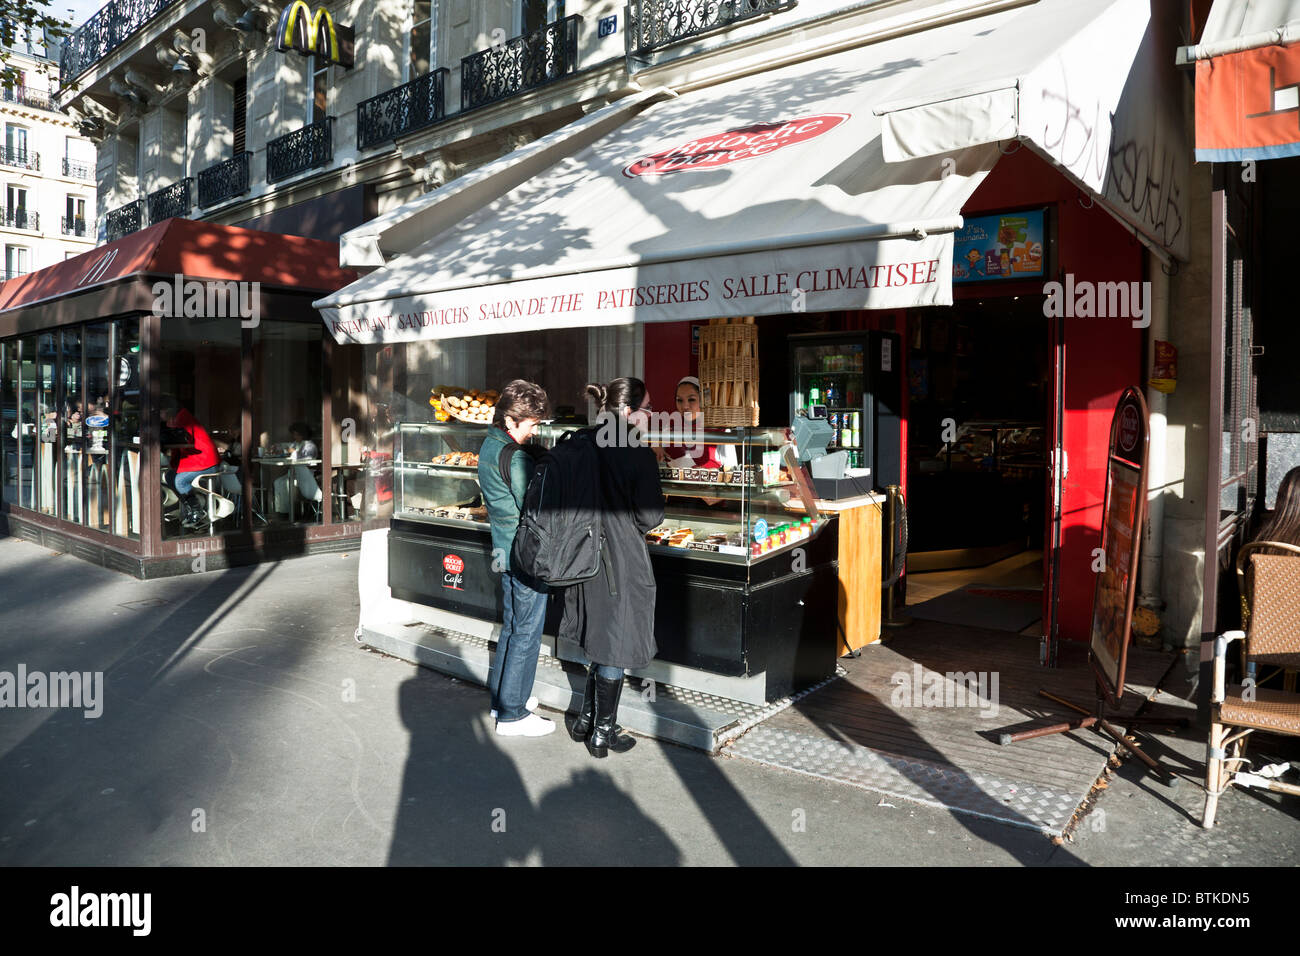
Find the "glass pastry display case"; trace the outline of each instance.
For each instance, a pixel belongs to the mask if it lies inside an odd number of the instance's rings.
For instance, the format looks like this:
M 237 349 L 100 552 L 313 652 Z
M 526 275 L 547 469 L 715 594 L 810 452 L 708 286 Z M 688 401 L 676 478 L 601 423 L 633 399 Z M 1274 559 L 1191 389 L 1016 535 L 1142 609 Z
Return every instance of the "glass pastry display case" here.
M 769 700 L 833 675 L 837 632 L 839 518 L 819 513 L 804 470 L 796 463 L 786 427 L 707 430 L 690 435 L 649 432 L 642 440 L 659 451 L 661 485 L 665 498 L 665 521 L 646 535 L 647 551 L 658 588 L 654 616 L 659 660 L 732 676 L 760 676 Z M 493 553 L 488 522 L 477 480 L 478 453 L 489 426 L 450 421 L 399 424 L 396 448 L 394 513 L 388 537 L 389 583 L 394 597 L 483 621 L 501 621 L 500 577 L 509 557 Z M 577 425 L 542 424 L 534 442 L 548 448 Z M 553 590 L 545 632 L 557 636 L 564 594 Z M 580 650 L 557 639 L 557 654 L 579 660 Z M 446 626 L 468 632 L 472 627 L 449 618 Z
M 641 436 L 646 445 L 661 452 L 660 479 L 665 496 L 665 521 L 646 536 L 652 554 L 685 552 L 694 557 L 745 565 L 793 548 L 818 533 L 827 520 L 818 515 L 811 490 L 783 457 L 787 429 L 762 427 L 702 430 L 688 434 L 651 432 Z M 395 463 L 395 518 L 461 528 L 479 526 L 487 532 L 487 514 L 477 482 L 478 453 L 488 427 L 455 421 L 444 423 L 399 423 Z M 549 448 L 566 432 L 582 426 L 544 423 L 539 428 L 533 443 Z

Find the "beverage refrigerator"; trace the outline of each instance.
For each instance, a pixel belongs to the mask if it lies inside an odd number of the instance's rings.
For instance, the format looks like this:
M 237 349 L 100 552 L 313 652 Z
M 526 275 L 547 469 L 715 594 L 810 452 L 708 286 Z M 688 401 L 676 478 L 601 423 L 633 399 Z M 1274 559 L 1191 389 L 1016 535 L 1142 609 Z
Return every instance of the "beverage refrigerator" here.
M 827 448 L 849 452 L 849 468 L 870 469 L 872 486 L 882 491 L 886 486 L 902 482 L 901 409 L 904 358 L 898 333 L 872 331 L 798 334 L 789 336 L 791 378 L 789 396 L 791 422 L 814 406 L 824 406 L 835 437 Z

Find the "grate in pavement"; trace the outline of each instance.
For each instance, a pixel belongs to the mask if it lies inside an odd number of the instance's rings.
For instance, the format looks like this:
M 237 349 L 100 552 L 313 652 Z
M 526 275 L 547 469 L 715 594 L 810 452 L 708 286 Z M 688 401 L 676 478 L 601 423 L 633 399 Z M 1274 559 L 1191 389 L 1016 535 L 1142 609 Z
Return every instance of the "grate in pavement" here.
M 1086 793 L 1073 793 L 977 772 L 968 773 L 950 766 L 890 755 L 857 745 L 759 725 L 730 744 L 722 753 L 796 772 L 853 785 L 876 793 L 970 814 L 1059 836 Z

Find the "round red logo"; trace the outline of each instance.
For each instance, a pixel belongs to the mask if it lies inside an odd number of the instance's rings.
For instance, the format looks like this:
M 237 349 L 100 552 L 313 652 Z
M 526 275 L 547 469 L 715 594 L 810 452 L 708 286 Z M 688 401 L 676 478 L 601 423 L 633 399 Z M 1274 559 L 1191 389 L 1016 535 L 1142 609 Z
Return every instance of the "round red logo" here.
M 681 171 L 713 169 L 736 162 L 763 156 L 784 148 L 806 142 L 834 129 L 848 119 L 851 115 L 834 113 L 817 115 L 780 122 L 754 125 L 709 135 L 666 149 L 634 162 L 622 171 L 630 178 Z
M 1119 435 L 1119 445 L 1123 451 L 1130 452 L 1135 448 L 1138 440 L 1139 422 L 1139 416 L 1137 408 L 1131 404 L 1125 406 L 1120 412 Z
M 459 556 L 452 554 L 447 554 L 443 560 L 444 569 L 451 574 L 461 574 L 464 570 L 464 562 Z

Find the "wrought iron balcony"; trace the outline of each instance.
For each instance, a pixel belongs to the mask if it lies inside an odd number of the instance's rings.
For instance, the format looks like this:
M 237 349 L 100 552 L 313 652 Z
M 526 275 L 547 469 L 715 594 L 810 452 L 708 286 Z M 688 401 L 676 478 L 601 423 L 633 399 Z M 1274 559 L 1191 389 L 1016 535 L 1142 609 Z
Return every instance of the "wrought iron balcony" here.
M 444 94 L 447 69 L 440 68 L 360 103 L 357 108 L 358 120 L 358 149 L 364 149 L 441 121 L 445 117 Z
M 147 204 L 150 223 L 159 223 L 166 219 L 177 217 L 182 218 L 188 217 L 192 208 L 190 188 L 193 178 L 187 177 L 177 182 L 149 194 Z
M 39 215 L 23 207 L 6 209 L 0 221 L 4 226 L 9 228 L 39 231 Z
M 108 212 L 105 218 L 105 224 L 107 241 L 113 241 L 141 229 L 143 224 L 144 200 L 138 199 L 130 203 Z
M 95 171 L 91 166 L 81 163 L 73 161 L 65 157 L 62 161 L 62 172 L 65 177 L 80 179 L 89 181 L 93 181 L 95 177 Z
M 65 216 L 61 218 L 61 230 L 62 234 L 71 236 L 84 237 L 87 235 L 87 227 L 85 218 L 76 217 L 70 218 Z
M 63 83 L 69 83 L 91 68 L 177 0 L 112 0 L 64 40 L 60 57 L 60 73 Z
M 5 280 L 16 278 L 28 274 L 28 270 L 4 270 L 1 274 Z
M 274 183 L 303 171 L 324 166 L 332 159 L 332 129 L 335 117 L 328 117 L 323 121 L 307 125 L 267 143 L 267 182 Z
M 39 153 L 23 148 L 4 146 L 0 148 L 0 164 L 39 172 L 40 166 Z
M 625 36 L 629 53 L 642 54 L 708 33 L 728 28 L 735 23 L 784 11 L 797 6 L 797 0 L 631 0 L 628 6 L 628 22 Z
M 35 90 L 22 86 L 0 87 L 0 101 L 53 111 L 55 111 L 47 92 Z
M 250 188 L 250 162 L 252 153 L 247 151 L 231 159 L 218 163 L 199 172 L 197 177 L 198 191 L 198 205 L 202 208 L 207 208 L 248 192 Z
M 578 32 L 582 17 L 576 14 L 549 24 L 529 34 L 511 39 L 504 44 L 474 53 L 461 60 L 461 110 L 478 108 L 542 86 L 575 72 L 577 65 L 577 48 Z

